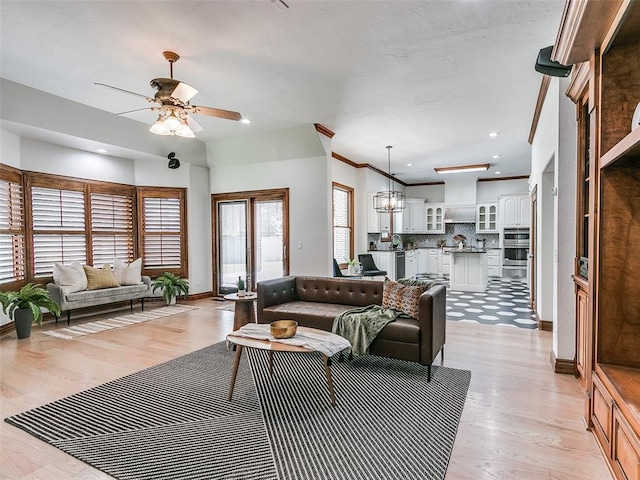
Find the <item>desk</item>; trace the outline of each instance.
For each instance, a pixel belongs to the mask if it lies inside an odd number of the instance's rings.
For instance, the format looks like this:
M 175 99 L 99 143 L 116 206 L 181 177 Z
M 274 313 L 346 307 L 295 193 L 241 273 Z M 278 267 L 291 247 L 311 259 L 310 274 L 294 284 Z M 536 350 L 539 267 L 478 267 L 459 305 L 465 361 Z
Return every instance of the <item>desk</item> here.
M 257 298 L 256 292 L 240 297 L 235 293 L 228 294 L 223 297 L 226 300 L 234 301 L 235 303 L 234 321 L 233 330 L 237 330 L 248 323 L 255 323 L 255 313 L 253 301 Z

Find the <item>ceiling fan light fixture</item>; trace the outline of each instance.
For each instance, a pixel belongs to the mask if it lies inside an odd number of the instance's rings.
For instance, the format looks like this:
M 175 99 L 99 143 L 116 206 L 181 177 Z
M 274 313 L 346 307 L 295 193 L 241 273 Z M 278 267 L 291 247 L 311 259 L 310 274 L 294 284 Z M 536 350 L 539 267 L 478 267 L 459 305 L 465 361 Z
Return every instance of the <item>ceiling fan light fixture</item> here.
M 171 135 L 171 131 L 165 126 L 163 122 L 164 118 L 161 114 L 157 120 L 149 129 L 150 132 L 155 134 L 158 135 Z
M 191 129 L 186 123 L 182 127 L 175 131 L 175 135 L 186 138 L 195 138 L 195 135 Z
M 460 166 L 446 167 L 435 167 L 434 170 L 439 174 L 465 173 L 470 172 L 474 172 L 485 171 L 489 169 L 490 165 L 488 164 L 475 164 L 473 165 Z
M 393 146 L 387 146 L 388 156 L 388 170 L 389 186 L 387 191 L 378 191 L 374 198 L 374 207 L 377 212 L 382 213 L 393 213 L 402 211 L 405 207 L 405 196 L 403 192 L 393 190 L 392 188 L 390 166 L 390 151 Z

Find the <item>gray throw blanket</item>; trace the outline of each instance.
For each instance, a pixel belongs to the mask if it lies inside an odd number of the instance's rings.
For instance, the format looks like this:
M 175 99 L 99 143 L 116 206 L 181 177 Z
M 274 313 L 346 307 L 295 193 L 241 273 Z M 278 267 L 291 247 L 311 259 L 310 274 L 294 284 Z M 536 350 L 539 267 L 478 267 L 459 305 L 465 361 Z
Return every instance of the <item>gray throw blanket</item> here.
M 381 330 L 389 323 L 395 320 L 402 313 L 391 309 L 384 309 L 378 305 L 370 305 L 368 306 L 351 309 L 340 314 L 335 318 L 332 329 L 332 332 L 341 336 L 349 340 L 352 346 L 352 353 L 355 355 L 361 355 L 368 354 L 370 345 Z

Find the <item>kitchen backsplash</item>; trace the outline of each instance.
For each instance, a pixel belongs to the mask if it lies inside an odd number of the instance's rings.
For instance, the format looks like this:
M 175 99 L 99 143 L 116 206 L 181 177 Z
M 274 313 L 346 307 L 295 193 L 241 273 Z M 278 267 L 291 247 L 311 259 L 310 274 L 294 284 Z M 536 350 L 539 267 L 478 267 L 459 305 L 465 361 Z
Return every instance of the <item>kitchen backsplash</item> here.
M 485 248 L 499 248 L 499 234 L 479 234 L 475 232 L 476 227 L 476 223 L 454 223 L 445 225 L 445 234 L 400 234 L 404 246 L 411 241 L 415 247 L 437 247 L 439 241 L 444 241 L 445 245 L 450 246 L 456 246 L 452 238 L 456 235 L 464 235 L 467 240 L 465 243 L 470 246 L 476 246 L 476 239 L 485 240 Z M 369 234 L 368 236 L 368 243 L 373 242 L 379 250 L 385 250 L 389 249 L 389 242 L 381 243 L 381 234 Z

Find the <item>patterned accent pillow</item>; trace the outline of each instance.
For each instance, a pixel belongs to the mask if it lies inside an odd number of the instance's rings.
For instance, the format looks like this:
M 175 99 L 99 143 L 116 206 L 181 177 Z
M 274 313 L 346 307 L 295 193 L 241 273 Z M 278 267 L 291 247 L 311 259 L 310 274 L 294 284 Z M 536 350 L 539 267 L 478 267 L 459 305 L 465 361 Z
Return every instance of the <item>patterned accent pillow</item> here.
M 382 307 L 391 309 L 402 312 L 415 319 L 419 319 L 419 301 L 420 295 L 426 290 L 420 286 L 408 286 L 388 280 L 386 280 L 383 287 L 383 294 Z
M 109 264 L 105 264 L 102 269 L 95 268 L 90 266 L 84 265 L 83 266 L 88 282 L 87 290 L 95 290 L 107 288 L 120 287 L 120 284 L 117 282 Z

